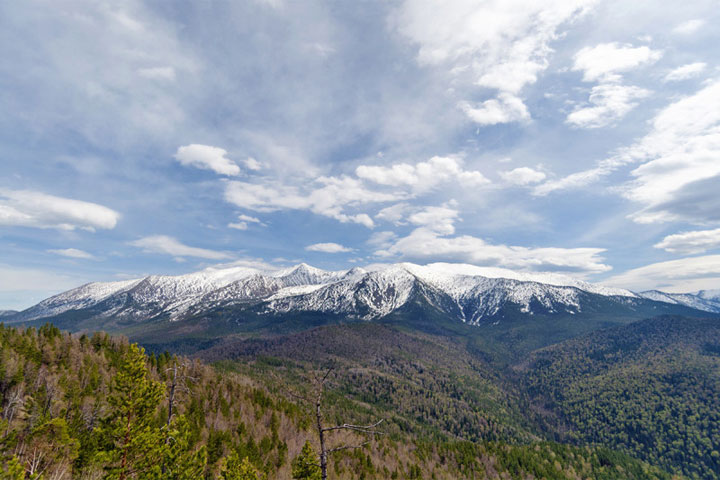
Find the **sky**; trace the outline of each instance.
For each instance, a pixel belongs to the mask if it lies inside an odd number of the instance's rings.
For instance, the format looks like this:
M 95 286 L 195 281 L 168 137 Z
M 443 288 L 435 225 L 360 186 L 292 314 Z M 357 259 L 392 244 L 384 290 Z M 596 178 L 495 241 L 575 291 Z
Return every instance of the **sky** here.
M 23 309 L 50 295 L 90 281 L 113 281 L 153 274 L 181 274 L 224 263 L 282 267 L 303 261 L 322 269 L 343 269 L 365 264 L 457 262 L 527 271 L 561 272 L 589 281 L 637 290 L 658 289 L 675 292 L 720 288 L 720 45 L 720 5 L 719 1 L 475 0 L 314 1 L 264 0 L 194 2 L 30 0 L 0 3 L 0 309 Z

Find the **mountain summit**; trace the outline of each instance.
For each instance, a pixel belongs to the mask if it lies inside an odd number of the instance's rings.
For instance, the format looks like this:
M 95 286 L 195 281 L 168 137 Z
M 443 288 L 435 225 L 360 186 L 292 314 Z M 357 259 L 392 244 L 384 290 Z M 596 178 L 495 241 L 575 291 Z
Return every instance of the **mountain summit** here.
M 346 319 L 375 320 L 418 306 L 469 325 L 496 324 L 511 317 L 541 315 L 581 315 L 588 313 L 643 315 L 675 312 L 683 308 L 719 313 L 720 300 L 709 292 L 694 294 L 668 294 L 656 291 L 639 293 L 589 283 L 559 274 L 524 273 L 462 264 L 436 263 L 423 266 L 409 263 L 378 265 L 344 271 L 326 271 L 302 263 L 291 268 L 267 270 L 237 266 L 222 268 L 214 267 L 186 275 L 172 276 L 151 276 L 127 281 L 90 283 L 49 298 L 21 312 L 5 316 L 5 322 L 28 322 L 51 319 L 72 327 L 74 321 L 103 326 L 110 320 L 126 325 L 155 320 L 172 322 L 228 315 L 239 318 L 245 315 L 268 317 L 311 313 Z

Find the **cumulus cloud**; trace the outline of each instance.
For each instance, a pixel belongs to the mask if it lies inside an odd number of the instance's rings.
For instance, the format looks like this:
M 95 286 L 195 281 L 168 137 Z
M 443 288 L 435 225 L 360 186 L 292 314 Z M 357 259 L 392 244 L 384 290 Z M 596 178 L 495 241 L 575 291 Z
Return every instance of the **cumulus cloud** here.
M 696 62 L 681 66 L 671 71 L 664 77 L 664 81 L 667 82 L 680 81 L 696 77 L 706 69 L 707 64 L 703 62 Z
M 654 63 L 662 57 L 662 51 L 653 50 L 646 46 L 636 47 L 629 45 L 623 45 L 613 42 L 598 45 L 594 47 L 585 47 L 576 53 L 572 70 L 583 72 L 583 81 L 589 82 L 601 80 L 607 81 L 617 79 L 617 74 L 631 70 L 643 65 Z
M 394 240 L 386 247 L 376 251 L 375 255 L 382 257 L 399 257 L 413 260 L 461 262 L 487 266 L 499 266 L 514 269 L 524 270 L 572 272 L 575 276 L 605 272 L 611 269 L 600 255 L 606 250 L 599 248 L 564 248 L 544 247 L 536 248 L 487 243 L 483 239 L 468 235 L 450 236 L 431 228 L 419 227 L 406 236 Z
M 624 191 L 626 198 L 644 205 L 642 210 L 633 215 L 633 219 L 640 223 L 649 223 L 676 220 L 684 220 L 703 223 L 708 219 L 692 212 L 702 212 L 703 206 L 718 205 L 717 195 L 705 199 L 688 211 L 682 201 L 688 190 L 696 186 L 705 186 L 708 182 L 717 184 L 720 179 L 720 84 L 717 80 L 695 94 L 677 101 L 659 112 L 652 122 L 653 128 L 649 134 L 621 154 L 617 160 L 621 162 L 644 162 L 631 173 L 635 178 Z
M 306 246 L 304 250 L 316 252 L 331 253 L 339 253 L 352 252 L 353 249 L 344 246 L 337 243 L 327 242 L 329 243 L 318 243 Z
M 46 250 L 50 253 L 56 254 L 62 256 L 70 258 L 81 259 L 94 259 L 95 257 L 91 254 L 82 250 L 77 249 L 73 248 L 69 248 L 65 249 L 52 249 Z
M 241 230 L 247 230 L 250 223 L 257 224 L 261 226 L 265 226 L 258 218 L 242 214 L 238 216 L 237 222 L 228 223 L 228 227 L 231 228 Z
M 356 174 L 359 178 L 383 185 L 397 187 L 409 187 L 414 191 L 420 193 L 431 190 L 444 183 L 455 181 L 466 187 L 475 187 L 490 183 L 488 179 L 480 172 L 464 170 L 460 158 L 448 156 L 444 157 L 436 156 L 425 162 L 420 162 L 414 165 L 403 163 L 390 166 L 376 166 L 362 165 L 356 168 Z
M 401 34 L 419 47 L 417 58 L 419 64 L 447 69 L 454 85 L 467 81 L 470 88 L 490 88 L 498 91 L 498 97 L 473 106 L 465 99 L 459 105 L 470 119 L 482 125 L 513 122 L 530 118 L 527 109 L 518 94 L 527 85 L 535 82 L 539 74 L 547 68 L 552 49 L 548 46 L 557 36 L 558 27 L 579 17 L 594 4 L 595 0 L 556 0 L 529 3 L 521 0 L 510 0 L 499 2 L 480 2 L 465 0 L 438 3 L 431 0 L 405 0 L 394 21 Z
M 250 170 L 255 171 L 261 170 L 262 169 L 262 165 L 259 161 L 252 157 L 248 157 L 244 162 L 245 166 Z
M 540 182 L 546 178 L 546 173 L 527 167 L 520 167 L 509 171 L 500 172 L 500 176 L 507 182 L 515 185 L 519 185 L 523 186 Z
M 596 81 L 600 83 L 592 88 L 587 102 L 577 107 L 566 117 L 566 123 L 577 128 L 598 128 L 607 126 L 622 118 L 639 104 L 635 101 L 650 96 L 650 91 L 639 87 L 623 85 L 621 73 L 655 62 L 662 56 L 662 52 L 645 46 L 637 47 L 615 43 L 608 43 L 590 47 L 586 47 L 577 52 L 574 58 L 573 71 L 583 71 L 583 81 L 590 82 Z
M 406 203 L 399 203 L 382 209 L 375 216 L 376 220 L 381 220 L 393 223 L 399 225 L 404 223 L 408 212 L 412 208 L 410 204 Z
M 400 198 L 399 194 L 376 192 L 369 190 L 359 180 L 346 176 L 341 177 L 321 177 L 316 180 L 314 189 L 302 189 L 298 187 L 278 183 L 260 184 L 254 184 L 237 181 L 229 182 L 226 188 L 225 197 L 227 201 L 245 209 L 264 212 L 280 210 L 308 210 L 316 214 L 333 218 L 343 223 L 359 223 L 371 229 L 374 225 L 373 220 L 365 213 L 347 213 L 345 209 L 373 203 L 394 201 Z
M 705 20 L 699 19 L 693 19 L 681 23 L 674 27 L 672 31 L 673 33 L 681 35 L 690 35 L 696 32 L 706 24 Z
M 197 144 L 192 144 L 179 147 L 174 157 L 181 164 L 187 166 L 192 166 L 197 168 L 211 170 L 221 175 L 234 176 L 239 175 L 241 171 L 238 165 L 226 157 L 227 151 L 221 148 L 212 146 Z
M 659 248 L 672 253 L 682 254 L 686 255 L 703 253 L 707 251 L 720 248 L 720 229 L 685 232 L 666 236 L 662 241 L 654 245 L 655 248 Z
M 520 98 L 514 95 L 507 93 L 500 93 L 497 98 L 487 100 L 478 104 L 474 104 L 464 101 L 459 103 L 460 109 L 474 122 L 480 125 L 492 125 L 519 121 L 530 120 L 530 115 L 526 106 Z
M 173 237 L 162 235 L 154 235 L 141 238 L 137 240 L 130 242 L 129 245 L 140 248 L 147 253 L 167 254 L 178 258 L 189 257 L 201 258 L 215 260 L 219 260 L 231 258 L 228 253 L 188 246 L 183 244 Z
M 117 212 L 99 204 L 49 195 L 37 191 L 0 189 L 0 225 L 32 227 L 45 229 L 50 228 L 64 230 L 82 229 L 92 231 L 96 229 L 114 229 L 120 216 Z
M 438 234 L 447 235 L 453 234 L 455 231 L 454 223 L 458 218 L 459 214 L 458 210 L 448 205 L 442 206 L 431 206 L 423 208 L 410 215 L 408 218 L 409 223 L 423 227 Z
M 645 98 L 650 95 L 651 91 L 634 86 L 628 86 L 611 83 L 597 85 L 593 87 L 589 99 L 589 105 L 576 109 L 567 116 L 566 123 L 579 128 L 599 128 L 609 125 L 623 117 L 639 104 L 633 100 Z
M 543 195 L 559 190 L 584 187 L 629 164 L 638 163 L 642 164 L 631 173 L 636 179 L 626 185 L 619 191 L 627 198 L 644 205 L 643 209 L 631 217 L 640 224 L 676 220 L 685 220 L 700 223 L 717 220 L 720 198 L 717 194 L 717 187 L 720 183 L 720 164 L 717 160 L 720 156 L 720 80 L 715 80 L 694 94 L 680 99 L 669 105 L 656 114 L 651 123 L 652 127 L 649 133 L 630 146 L 619 150 L 617 154 L 602 161 L 594 168 L 572 174 L 566 177 L 541 184 L 534 189 L 534 194 Z
M 653 289 L 659 289 L 671 292 L 688 292 L 697 290 L 717 288 L 720 281 L 720 254 L 707 256 L 691 257 L 656 263 L 629 270 L 621 274 L 609 278 L 603 283 L 610 285 L 632 289 L 637 291 Z

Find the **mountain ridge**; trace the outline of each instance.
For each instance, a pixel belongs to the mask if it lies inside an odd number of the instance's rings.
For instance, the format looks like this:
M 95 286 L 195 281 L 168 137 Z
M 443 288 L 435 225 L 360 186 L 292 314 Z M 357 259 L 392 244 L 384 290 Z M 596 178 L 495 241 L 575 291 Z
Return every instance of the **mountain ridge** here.
M 313 312 L 360 320 L 374 320 L 386 317 L 404 306 L 416 294 L 426 297 L 429 304 L 455 319 L 471 325 L 500 321 L 508 308 L 524 315 L 549 314 L 579 315 L 588 310 L 616 309 L 633 311 L 643 307 L 666 310 L 672 306 L 720 314 L 720 298 L 716 299 L 712 290 L 693 294 L 671 294 L 657 291 L 637 292 L 594 284 L 563 275 L 516 272 L 509 270 L 460 264 L 438 263 L 423 265 L 404 263 L 353 268 L 349 270 L 325 271 L 303 263 L 291 267 L 275 270 L 236 266 L 221 268 L 214 267 L 184 275 L 171 276 L 155 275 L 130 280 L 89 283 L 46 299 L 28 309 L 2 317 L 9 323 L 30 322 L 64 315 L 77 314 L 85 318 L 118 318 L 127 323 L 156 319 L 174 321 L 203 316 L 208 312 L 232 308 L 252 312 L 258 315 L 281 315 L 296 312 Z

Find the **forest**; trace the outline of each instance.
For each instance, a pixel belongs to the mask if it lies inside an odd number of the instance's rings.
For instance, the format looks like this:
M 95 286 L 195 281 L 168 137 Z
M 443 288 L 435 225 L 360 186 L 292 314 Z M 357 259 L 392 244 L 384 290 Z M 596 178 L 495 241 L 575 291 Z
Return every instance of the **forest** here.
M 293 380 L 294 373 L 271 374 L 268 365 L 283 373 L 282 361 L 266 359 L 262 368 L 258 363 L 240 360 L 207 364 L 199 360 L 162 353 L 145 353 L 143 348 L 108 334 L 70 335 L 47 323 L 39 328 L 20 329 L 0 326 L 0 479 L 21 479 L 313 479 L 320 479 L 317 433 L 313 408 L 290 390 L 302 393 L 307 382 Z M 457 478 L 561 479 L 594 478 L 670 479 L 679 477 L 620 452 L 600 446 L 555 443 L 533 435 L 506 435 L 499 430 L 491 435 L 476 435 L 473 441 L 445 429 L 444 424 L 425 420 L 434 413 L 417 410 L 415 421 L 401 414 L 394 418 L 368 401 L 383 392 L 367 393 L 364 402 L 342 390 L 343 377 L 338 377 L 329 387 L 322 406 L 327 424 L 361 424 L 383 419 L 383 435 L 373 435 L 367 444 L 364 435 L 344 430 L 328 439 L 335 446 L 359 446 L 335 451 L 328 460 L 328 478 L 446 479 Z M 307 363 L 306 373 L 314 368 Z

